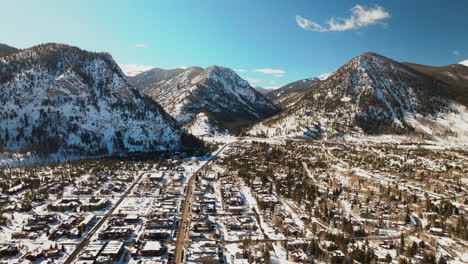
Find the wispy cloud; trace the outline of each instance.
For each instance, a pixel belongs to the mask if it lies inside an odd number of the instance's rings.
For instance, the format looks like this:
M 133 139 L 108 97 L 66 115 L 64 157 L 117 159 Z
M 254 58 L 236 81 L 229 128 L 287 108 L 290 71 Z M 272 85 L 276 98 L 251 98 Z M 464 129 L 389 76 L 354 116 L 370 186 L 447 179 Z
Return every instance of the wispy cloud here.
M 136 44 L 135 47 L 138 48 L 146 48 L 146 45 L 144 44 Z
M 154 68 L 155 67 L 147 65 L 129 64 L 119 64 L 120 67 L 126 76 L 134 76 Z
M 286 71 L 278 69 L 274 69 L 267 68 L 263 69 L 254 69 L 253 72 L 257 72 L 266 74 L 281 75 L 286 73 Z
M 247 72 L 247 70 L 243 69 L 234 69 L 234 71 L 241 73 Z
M 263 80 L 259 79 L 249 78 L 245 78 L 245 81 L 246 79 L 249 83 L 254 84 L 259 83 Z
M 374 24 L 383 23 L 382 20 L 387 19 L 391 17 L 389 13 L 381 6 L 376 6 L 373 8 L 366 8 L 365 6 L 357 5 L 350 10 L 352 15 L 348 18 L 332 18 L 327 21 L 325 26 L 313 21 L 306 19 L 299 15 L 296 16 L 296 22 L 298 26 L 306 30 L 311 31 L 323 32 L 336 31 L 343 31 L 355 29 L 368 26 Z
M 453 50 L 452 53 L 454 56 L 457 56 L 461 55 L 461 51 L 457 50 Z

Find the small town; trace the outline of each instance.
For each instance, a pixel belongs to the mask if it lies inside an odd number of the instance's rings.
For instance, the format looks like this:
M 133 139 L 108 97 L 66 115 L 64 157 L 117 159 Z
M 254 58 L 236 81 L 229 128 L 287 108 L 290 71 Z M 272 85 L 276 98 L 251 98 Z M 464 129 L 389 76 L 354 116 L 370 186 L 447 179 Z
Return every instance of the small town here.
M 291 140 L 239 139 L 217 143 L 213 154 L 200 157 L 177 156 L 151 161 L 137 161 L 110 159 L 79 160 L 62 163 L 1 169 L 0 224 L 0 263 L 74 263 L 78 264 L 111 263 L 202 263 L 206 264 L 291 263 L 466 263 L 468 251 L 467 207 L 468 201 L 468 151 L 461 149 L 442 149 L 436 146 L 377 143 L 361 145 L 357 143 Z
M 385 1 L 313 0 L 276 1 L 268 0 L 78 0 L 0 0 L 0 205 L 0 264 L 468 264 L 468 0 L 389 0 Z

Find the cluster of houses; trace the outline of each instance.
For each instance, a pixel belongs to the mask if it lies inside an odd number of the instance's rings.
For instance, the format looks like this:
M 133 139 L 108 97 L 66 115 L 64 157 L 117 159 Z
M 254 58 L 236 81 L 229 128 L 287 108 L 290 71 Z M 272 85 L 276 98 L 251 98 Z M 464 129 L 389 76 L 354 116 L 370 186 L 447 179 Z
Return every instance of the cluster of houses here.
M 102 210 L 108 208 L 111 204 L 110 200 L 106 198 L 97 198 L 93 197 L 86 199 L 81 199 L 77 197 L 73 197 L 71 198 L 63 198 L 56 201 L 48 206 L 48 209 L 51 211 L 61 212 L 72 211 L 82 211 L 80 212 L 95 211 Z
M 26 219 L 26 220 L 19 228 L 19 230 L 15 231 L 11 234 L 12 239 L 36 239 L 42 234 L 47 232 L 51 229 L 54 224 L 58 223 L 57 215 L 53 214 L 45 214 L 43 215 L 34 215 Z
M 85 232 L 92 228 L 97 221 L 97 217 L 93 214 L 89 214 L 83 217 L 84 216 L 70 215 L 68 218 L 61 222 L 61 224 L 53 228 L 49 232 L 49 239 L 53 240 L 57 240 L 61 238 L 72 239 L 78 239 L 82 237 Z
M 225 179 L 221 180 L 222 187 L 221 191 L 222 199 L 222 203 L 224 211 L 234 215 L 241 215 L 247 209 L 245 204 L 245 200 L 241 193 L 240 189 L 237 183 L 235 183 L 233 179 Z
M 143 208 L 137 203 L 126 203 L 119 206 L 116 214 L 108 218 L 105 225 L 97 232 L 96 239 L 83 250 L 79 257 L 79 264 L 92 263 L 113 263 L 119 260 L 133 259 L 137 263 L 166 263 L 172 254 L 167 243 L 174 243 L 179 224 L 179 215 L 183 201 L 183 196 L 186 186 L 183 167 L 176 167 L 172 169 L 165 167 L 157 169 L 151 169 L 143 173 L 142 178 L 133 189 L 131 193 L 134 198 L 127 199 L 142 199 L 148 202 L 148 208 Z
M 217 175 L 212 172 L 207 172 L 196 179 L 196 186 L 194 192 L 194 201 L 191 208 L 192 214 L 190 224 L 189 237 L 191 241 L 191 244 L 187 254 L 187 263 L 192 263 L 215 264 L 224 263 L 224 250 L 219 241 L 221 237 L 221 232 L 218 215 L 220 213 L 219 202 L 215 195 L 218 190 L 216 190 Z

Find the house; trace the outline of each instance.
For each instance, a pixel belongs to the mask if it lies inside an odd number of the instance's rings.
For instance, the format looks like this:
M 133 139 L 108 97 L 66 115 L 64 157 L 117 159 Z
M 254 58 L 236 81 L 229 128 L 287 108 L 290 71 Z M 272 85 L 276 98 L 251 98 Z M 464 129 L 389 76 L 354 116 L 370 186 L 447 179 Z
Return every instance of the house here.
M 156 173 L 151 173 L 147 174 L 148 181 L 149 180 L 155 182 L 159 182 L 164 178 L 164 174 L 163 172 L 160 172 Z
M 125 252 L 124 243 L 119 241 L 111 241 L 107 243 L 107 244 L 104 248 L 100 255 L 100 256 L 109 257 L 113 259 L 114 260 L 118 260 L 122 257 Z
M 330 262 L 332 262 L 334 263 L 343 261 L 345 257 L 345 254 L 340 250 L 334 250 L 330 252 Z
M 13 232 L 11 236 L 12 236 L 13 239 L 24 239 L 28 238 L 28 233 L 20 231 L 16 232 Z
M 429 232 L 434 235 L 440 236 L 444 236 L 446 234 L 442 231 L 444 230 L 441 228 L 431 227 L 433 228 L 430 228 Z
M 302 249 L 299 249 L 291 251 L 290 256 L 291 254 L 291 259 L 295 262 L 303 262 L 307 260 L 307 256 L 303 251 Z
M 77 198 L 64 198 L 60 200 L 59 200 L 54 203 L 50 205 L 50 210 L 54 211 L 58 211 L 62 212 L 72 210 L 79 207 L 80 205 L 81 204 L 79 199 Z
M 24 189 L 24 185 L 22 184 L 18 184 L 20 185 L 17 185 L 8 189 L 6 192 L 8 195 L 12 195 L 19 192 L 20 191 Z
M 94 261 L 99 255 L 103 250 L 106 244 L 107 243 L 99 242 L 91 242 L 86 248 L 83 253 L 79 256 L 79 260 L 86 261 Z
M 44 256 L 48 258 L 56 258 L 60 256 L 61 252 L 58 248 L 53 248 L 51 249 L 45 250 L 44 252 Z
M 110 203 L 110 201 L 109 200 L 104 198 L 98 199 L 91 198 L 89 201 L 81 206 L 81 211 L 92 211 L 101 210 L 107 207 Z
M 139 220 L 139 216 L 137 215 L 127 215 L 124 220 L 127 223 L 137 223 Z
M 216 264 L 223 263 L 222 260 L 219 255 L 203 254 L 193 254 L 188 256 L 188 258 L 191 263 L 211 264 Z
M 123 227 L 113 226 L 104 231 L 100 232 L 98 236 L 99 238 L 104 240 L 111 239 L 113 240 L 118 239 L 128 239 L 133 232 L 133 230 L 129 227 Z
M 146 239 L 153 239 L 157 240 L 164 239 L 168 238 L 170 236 L 170 232 L 166 230 L 158 229 L 160 230 L 146 230 L 143 236 Z
M 0 258 L 7 257 L 9 257 L 17 255 L 19 252 L 18 247 L 14 246 L 5 246 L 1 248 L 0 249 Z
M 147 241 L 141 250 L 141 255 L 146 256 L 162 256 L 166 251 L 166 246 L 161 243 L 157 241 Z

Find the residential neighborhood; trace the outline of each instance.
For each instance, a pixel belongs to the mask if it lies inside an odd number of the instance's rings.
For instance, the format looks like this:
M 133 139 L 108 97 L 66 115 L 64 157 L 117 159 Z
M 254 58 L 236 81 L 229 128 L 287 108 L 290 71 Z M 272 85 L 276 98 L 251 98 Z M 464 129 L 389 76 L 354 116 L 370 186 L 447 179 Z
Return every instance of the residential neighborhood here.
M 207 264 L 226 263 L 360 263 L 466 263 L 468 250 L 467 209 L 468 154 L 464 149 L 439 149 L 434 146 L 377 144 L 363 146 L 355 143 L 252 140 L 238 140 L 217 143 L 217 148 L 211 155 L 202 157 L 176 157 L 147 161 L 96 159 L 18 168 L 1 169 L 1 236 L 0 263 L 203 263 Z

